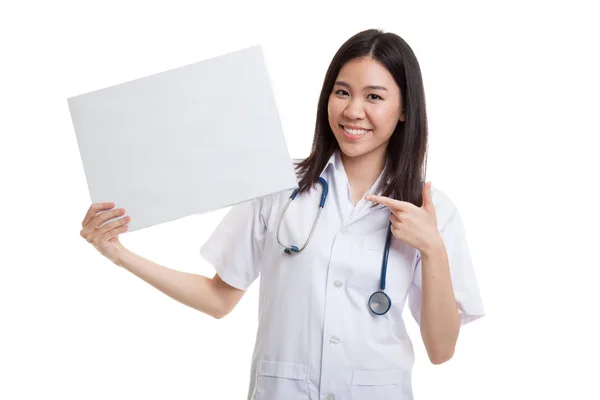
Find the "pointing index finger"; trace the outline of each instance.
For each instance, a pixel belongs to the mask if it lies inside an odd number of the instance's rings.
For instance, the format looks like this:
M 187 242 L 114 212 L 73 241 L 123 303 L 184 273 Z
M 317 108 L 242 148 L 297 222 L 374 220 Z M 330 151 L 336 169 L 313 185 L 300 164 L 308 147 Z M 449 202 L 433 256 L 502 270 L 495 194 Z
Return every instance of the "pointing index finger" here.
M 386 206 L 394 211 L 407 211 L 414 205 L 411 203 L 392 199 L 388 197 L 375 195 L 367 195 L 366 199 Z

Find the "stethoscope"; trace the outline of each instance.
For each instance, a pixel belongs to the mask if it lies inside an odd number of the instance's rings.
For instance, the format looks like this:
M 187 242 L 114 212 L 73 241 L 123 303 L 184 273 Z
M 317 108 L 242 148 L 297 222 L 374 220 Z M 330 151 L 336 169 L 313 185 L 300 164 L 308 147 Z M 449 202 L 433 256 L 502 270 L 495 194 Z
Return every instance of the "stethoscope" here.
M 380 289 L 372 294 L 369 299 L 368 304 L 369 309 L 376 315 L 382 315 L 387 313 L 391 307 L 391 298 L 384 292 L 385 288 L 387 267 L 391 238 L 391 220 L 388 227 L 383 257 L 380 284 Z M 290 196 L 279 220 L 277 228 L 276 237 L 279 244 L 284 247 L 284 252 L 289 255 L 303 251 L 309 243 L 315 231 L 328 194 L 328 184 L 324 178 L 319 177 L 318 181 L 323 187 L 323 191 L 321 197 L 317 216 L 307 240 L 301 248 L 293 245 L 287 246 L 280 241 L 279 234 L 281 225 L 288 207 L 298 194 L 299 189 L 295 189 Z

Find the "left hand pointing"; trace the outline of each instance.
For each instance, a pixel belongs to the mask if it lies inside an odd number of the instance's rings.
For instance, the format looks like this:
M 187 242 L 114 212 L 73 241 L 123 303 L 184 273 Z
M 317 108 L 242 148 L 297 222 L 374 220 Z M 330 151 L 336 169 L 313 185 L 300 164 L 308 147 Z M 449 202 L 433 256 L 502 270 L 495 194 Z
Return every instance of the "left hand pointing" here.
M 382 196 L 372 195 L 366 196 L 366 200 L 371 201 L 387 206 L 391 211 L 391 229 L 393 236 L 400 240 L 417 249 L 423 253 L 440 244 L 442 240 L 438 228 L 436 213 L 432 200 L 431 191 L 431 181 L 423 185 L 422 193 L 423 203 L 420 208 L 411 203 L 397 200 Z

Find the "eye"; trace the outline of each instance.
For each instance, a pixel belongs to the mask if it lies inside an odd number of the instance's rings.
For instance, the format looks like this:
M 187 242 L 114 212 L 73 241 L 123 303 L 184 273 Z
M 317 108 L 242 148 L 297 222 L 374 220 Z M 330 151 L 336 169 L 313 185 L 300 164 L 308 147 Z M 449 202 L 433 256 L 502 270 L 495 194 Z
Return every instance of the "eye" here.
M 368 97 L 371 100 L 382 100 L 384 99 L 379 96 L 380 95 L 373 94 L 369 94 Z
M 345 96 L 349 95 L 347 91 L 340 89 L 336 91 L 335 90 L 335 94 L 341 96 Z

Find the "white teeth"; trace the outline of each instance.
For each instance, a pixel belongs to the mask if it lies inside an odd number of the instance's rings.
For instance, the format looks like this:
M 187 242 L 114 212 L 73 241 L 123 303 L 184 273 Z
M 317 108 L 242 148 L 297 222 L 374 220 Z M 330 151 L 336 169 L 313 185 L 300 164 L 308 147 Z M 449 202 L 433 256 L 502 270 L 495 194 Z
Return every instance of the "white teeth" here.
M 348 133 L 352 135 L 362 135 L 367 133 L 368 131 L 369 130 L 355 129 L 351 129 L 344 127 L 344 130 Z

